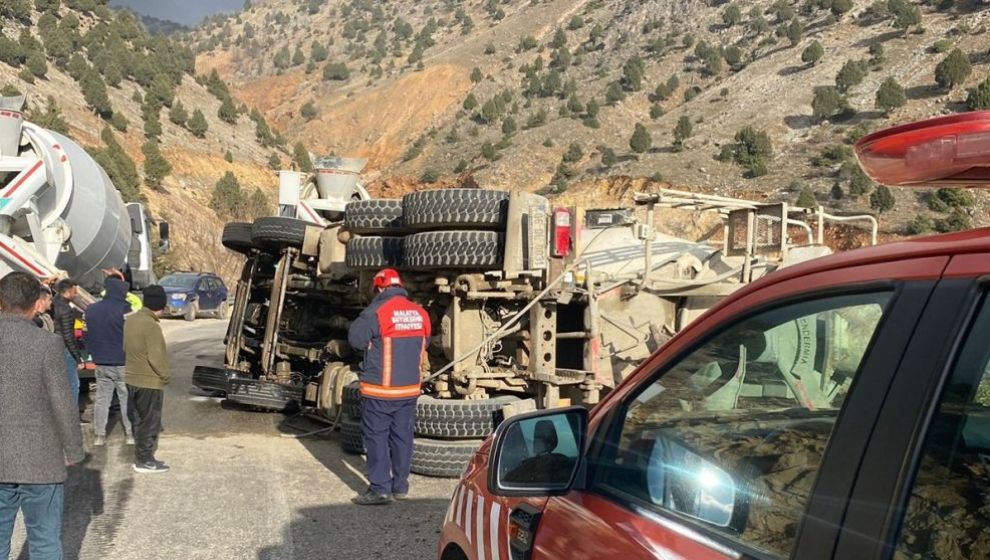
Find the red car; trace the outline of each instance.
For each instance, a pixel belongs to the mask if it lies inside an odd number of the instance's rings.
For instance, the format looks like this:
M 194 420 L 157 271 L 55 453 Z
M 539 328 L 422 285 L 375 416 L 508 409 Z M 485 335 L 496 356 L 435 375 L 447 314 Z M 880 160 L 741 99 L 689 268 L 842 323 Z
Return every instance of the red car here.
M 673 338 L 590 412 L 580 406 L 509 417 L 479 450 L 452 497 L 437 549 L 440 560 L 739 559 L 990 558 L 990 228 L 849 251 L 782 270 L 737 292 Z M 900 127 L 869 136 L 856 145 L 859 159 L 870 176 L 887 184 L 977 185 L 990 183 L 990 113 L 975 113 Z

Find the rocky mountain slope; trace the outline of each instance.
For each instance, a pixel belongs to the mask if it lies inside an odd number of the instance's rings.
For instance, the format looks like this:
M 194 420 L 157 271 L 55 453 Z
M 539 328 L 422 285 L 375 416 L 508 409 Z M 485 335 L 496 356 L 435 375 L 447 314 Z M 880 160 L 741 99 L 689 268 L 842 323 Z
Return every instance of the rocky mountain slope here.
M 978 0 L 920 3 L 907 0 L 788 0 L 741 2 L 686 0 L 485 0 L 481 1 L 255 0 L 243 14 L 208 21 L 187 37 L 201 73 L 214 69 L 232 83 L 236 97 L 257 108 L 292 141 L 302 141 L 313 151 L 369 156 L 371 177 L 399 181 L 467 180 L 491 188 L 519 188 L 553 193 L 598 192 L 594 186 L 629 177 L 651 178 L 702 191 L 795 202 L 802 190 L 836 211 L 882 211 L 885 228 L 900 232 L 955 228 L 985 221 L 987 206 L 969 195 L 932 197 L 930 193 L 894 192 L 893 204 L 849 164 L 849 142 L 869 131 L 897 123 L 965 109 L 969 91 L 989 78 L 988 5 Z M 966 68 L 943 68 L 939 86 L 935 68 L 957 48 Z M 982 98 L 974 94 L 972 104 L 990 103 L 990 82 Z M 886 83 L 879 106 L 876 93 Z
M 257 124 L 244 114 L 246 107 L 234 107 L 221 118 L 222 83 L 196 74 L 192 53 L 165 37 L 150 37 L 130 12 L 111 10 L 96 0 L 40 0 L 36 1 L 12 0 L 0 6 L 0 85 L 5 95 L 26 94 L 29 120 L 63 131 L 96 155 L 127 200 L 146 200 L 154 219 L 170 221 L 174 250 L 159 259 L 159 269 L 215 270 L 228 278 L 234 277 L 240 260 L 219 245 L 222 223 L 237 216 L 272 211 L 276 179 L 267 165 L 272 155 L 281 153 L 273 138 L 259 141 Z M 211 206 L 216 182 L 230 172 L 242 188 L 234 207 L 215 210 Z

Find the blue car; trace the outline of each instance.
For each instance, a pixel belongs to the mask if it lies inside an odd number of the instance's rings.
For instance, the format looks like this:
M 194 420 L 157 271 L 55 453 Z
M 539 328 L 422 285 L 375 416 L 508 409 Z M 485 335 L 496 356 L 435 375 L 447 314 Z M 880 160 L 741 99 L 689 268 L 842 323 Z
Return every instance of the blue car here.
M 206 314 L 222 319 L 226 319 L 228 315 L 228 290 L 221 278 L 211 273 L 180 272 L 170 274 L 160 279 L 159 284 L 165 289 L 168 300 L 163 315 L 176 317 L 181 316 L 188 321 L 194 321 L 199 315 Z

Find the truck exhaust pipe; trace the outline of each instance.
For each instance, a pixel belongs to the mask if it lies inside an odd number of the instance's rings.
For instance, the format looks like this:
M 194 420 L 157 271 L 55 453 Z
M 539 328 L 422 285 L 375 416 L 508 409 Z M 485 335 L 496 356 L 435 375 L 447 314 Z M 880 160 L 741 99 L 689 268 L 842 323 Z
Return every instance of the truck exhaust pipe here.
M 18 156 L 23 122 L 23 108 L 25 101 L 25 95 L 9 97 L 0 97 L 0 157 L 5 156 L 11 157 Z

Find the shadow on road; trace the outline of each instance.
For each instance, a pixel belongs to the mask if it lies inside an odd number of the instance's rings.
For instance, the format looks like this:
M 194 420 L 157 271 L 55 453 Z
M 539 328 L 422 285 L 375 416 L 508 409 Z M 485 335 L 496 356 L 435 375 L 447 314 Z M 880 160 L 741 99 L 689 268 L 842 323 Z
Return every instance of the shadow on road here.
M 364 492 L 367 488 L 367 482 L 363 476 L 365 469 L 365 462 L 362 456 L 347 454 L 341 449 L 339 431 L 335 430 L 331 432 L 324 431 L 314 435 L 299 438 L 300 442 L 306 450 L 326 468 L 332 472 L 352 490 L 355 494 Z M 286 416 L 277 426 L 278 430 L 284 434 L 300 435 L 329 428 L 329 424 L 312 419 L 302 415 Z
M 257 560 L 280 560 L 290 558 L 297 560 L 336 558 L 380 560 L 435 559 L 438 536 L 446 510 L 447 500 L 431 499 L 411 499 L 382 506 L 329 505 L 297 510 L 294 520 L 282 530 L 282 543 L 261 549 L 258 553 Z

